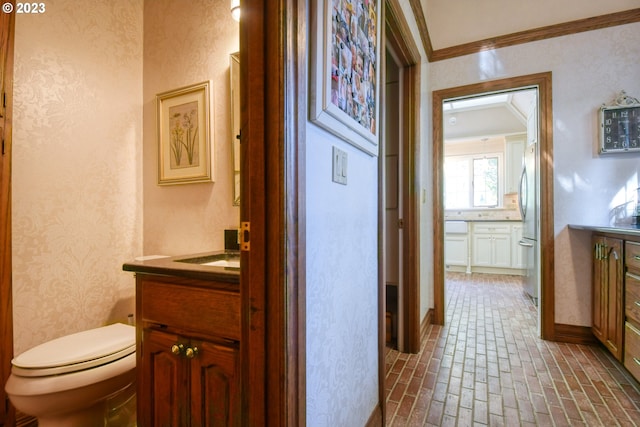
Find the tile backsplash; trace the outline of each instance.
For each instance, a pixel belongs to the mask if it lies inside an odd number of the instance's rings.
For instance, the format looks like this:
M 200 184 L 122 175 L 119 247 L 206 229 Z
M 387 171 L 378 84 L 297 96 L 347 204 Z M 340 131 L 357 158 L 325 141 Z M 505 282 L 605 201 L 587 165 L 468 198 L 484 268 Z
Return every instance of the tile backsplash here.
M 448 220 L 487 221 L 494 220 L 498 221 L 505 220 L 513 220 L 518 221 L 522 220 L 521 214 L 519 209 L 517 193 L 509 193 L 504 195 L 504 206 L 500 208 L 478 209 L 459 209 L 445 210 L 445 219 Z

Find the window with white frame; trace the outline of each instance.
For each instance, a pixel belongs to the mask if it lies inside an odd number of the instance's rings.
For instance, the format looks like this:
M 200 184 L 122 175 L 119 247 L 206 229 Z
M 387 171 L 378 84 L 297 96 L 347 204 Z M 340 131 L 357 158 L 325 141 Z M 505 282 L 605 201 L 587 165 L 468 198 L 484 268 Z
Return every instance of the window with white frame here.
M 502 153 L 497 153 L 461 156 L 446 156 L 444 164 L 444 193 L 445 209 L 455 209 L 486 208 L 499 206 L 501 202 L 500 191 L 502 187 Z

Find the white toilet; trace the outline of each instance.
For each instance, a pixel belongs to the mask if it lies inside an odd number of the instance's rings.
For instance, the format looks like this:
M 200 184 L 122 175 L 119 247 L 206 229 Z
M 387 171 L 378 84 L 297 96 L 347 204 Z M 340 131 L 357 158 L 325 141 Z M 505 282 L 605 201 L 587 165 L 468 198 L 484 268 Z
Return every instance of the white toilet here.
M 12 372 L 6 384 L 5 389 L 13 405 L 24 414 L 35 416 L 38 420 L 39 427 L 81 427 L 105 426 L 105 418 L 110 410 L 107 403 L 109 399 L 122 391 L 135 392 L 136 341 L 135 327 L 123 324 L 113 324 L 107 326 L 85 331 L 55 339 L 35 347 L 15 357 L 12 361 Z

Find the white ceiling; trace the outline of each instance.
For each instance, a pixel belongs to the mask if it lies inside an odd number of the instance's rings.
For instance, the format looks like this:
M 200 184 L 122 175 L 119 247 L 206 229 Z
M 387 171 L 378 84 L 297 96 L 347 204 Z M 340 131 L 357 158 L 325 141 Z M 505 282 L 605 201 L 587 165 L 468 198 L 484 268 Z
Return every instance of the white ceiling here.
M 423 9 L 432 46 L 435 50 L 547 26 L 634 9 L 640 7 L 640 0 L 420 0 Z
M 536 88 L 517 91 L 507 92 L 501 96 L 489 95 L 459 100 L 445 101 L 443 106 L 444 138 L 446 143 L 474 140 L 524 133 L 527 129 L 527 118 L 535 104 Z M 470 100 L 482 102 L 465 102 Z

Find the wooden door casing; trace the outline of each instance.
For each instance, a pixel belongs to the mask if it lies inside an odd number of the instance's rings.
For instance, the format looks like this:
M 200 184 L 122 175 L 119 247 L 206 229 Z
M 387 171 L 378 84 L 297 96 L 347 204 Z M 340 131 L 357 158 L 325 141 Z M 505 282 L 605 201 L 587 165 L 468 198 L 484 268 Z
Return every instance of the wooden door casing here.
M 15 14 L 1 13 L 0 18 L 0 135 L 2 146 L 0 154 L 0 210 L 2 217 L 2 225 L 0 229 L 0 373 L 1 386 L 0 391 L 0 425 L 11 426 L 15 424 L 15 413 L 12 406 L 8 404 L 8 398 L 4 389 L 4 385 L 10 374 L 13 354 L 13 320 L 12 299 L 11 202 L 11 166 L 13 95 L 13 53 L 15 30 Z M 11 0 L 7 2 L 15 5 L 15 1 Z

